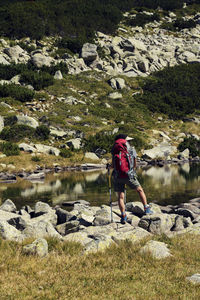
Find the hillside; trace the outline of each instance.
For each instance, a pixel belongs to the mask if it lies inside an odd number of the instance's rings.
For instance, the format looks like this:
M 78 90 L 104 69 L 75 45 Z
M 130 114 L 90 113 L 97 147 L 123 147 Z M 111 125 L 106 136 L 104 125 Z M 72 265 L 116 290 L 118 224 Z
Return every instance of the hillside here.
M 106 23 L 109 16 L 104 17 L 108 32 L 101 26 L 102 18 L 92 28 L 90 22 L 87 23 L 91 30 L 90 38 L 83 34 L 72 38 L 65 34 L 61 36 L 58 31 L 54 36 L 35 37 L 26 35 L 21 29 L 22 37 L 16 33 L 20 26 L 13 23 L 13 34 L 3 31 L 5 19 L 5 11 L 11 15 L 11 1 L 4 1 L 0 13 L 0 31 L 2 35 L 0 42 L 0 125 L 1 151 L 7 155 L 19 154 L 16 144 L 26 152 L 34 152 L 35 157 L 19 157 L 20 164 L 14 163 L 17 168 L 28 166 L 33 169 L 37 164 L 46 165 L 56 163 L 62 165 L 93 161 L 94 157 L 84 158 L 84 152 L 95 152 L 100 158 L 98 162 L 103 158 L 109 158 L 109 150 L 116 132 L 125 132 L 134 137 L 134 144 L 140 154 L 165 142 L 166 152 L 182 143 L 184 138 L 195 140 L 197 151 L 192 156 L 199 155 L 200 93 L 199 89 L 200 49 L 200 7 L 197 0 L 182 9 L 182 1 L 172 2 L 177 4 L 169 12 L 167 7 L 157 10 L 149 4 L 154 1 L 143 1 L 143 8 L 129 6 L 134 1 L 125 1 L 122 8 L 119 1 L 105 2 L 110 5 L 120 12 L 119 17 L 113 21 L 113 28 Z M 30 5 L 29 1 L 15 1 L 19 8 L 23 5 Z M 48 1 L 35 1 L 34 5 L 45 6 Z M 56 155 L 50 159 L 39 153 L 51 153 Z M 9 165 L 11 160 L 2 156 L 2 163 Z M 168 155 L 174 157 L 179 152 L 174 150 Z M 56 1 L 49 1 L 49 10 L 54 5 Z M 97 1 L 102 10 L 107 8 Z M 129 12 L 122 13 L 128 6 Z M 83 31 L 87 30 L 87 26 L 83 26 Z M 14 16 L 13 21 L 20 20 Z M 80 24 L 74 28 L 81 28 Z M 159 157 L 164 156 L 160 152 Z

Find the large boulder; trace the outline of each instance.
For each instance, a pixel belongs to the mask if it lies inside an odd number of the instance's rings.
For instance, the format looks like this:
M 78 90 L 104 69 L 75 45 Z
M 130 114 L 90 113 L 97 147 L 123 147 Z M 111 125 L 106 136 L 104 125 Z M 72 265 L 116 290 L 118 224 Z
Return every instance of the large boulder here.
M 145 246 L 141 248 L 140 253 L 143 254 L 150 254 L 156 259 L 162 259 L 171 256 L 171 254 L 166 244 L 165 243 L 152 240 L 149 240 Z
M 85 154 L 85 158 L 88 159 L 95 160 L 99 160 L 99 158 L 95 153 L 91 152 L 86 152 Z
M 174 224 L 171 216 L 166 214 L 161 214 L 157 213 L 159 214 L 147 215 L 143 216 L 140 220 L 138 226 L 154 234 L 165 234 L 169 232 L 172 228 Z
M 45 55 L 41 53 L 37 53 L 32 56 L 31 61 L 35 67 L 40 68 L 44 66 L 48 66 L 49 67 L 53 64 L 55 60 L 51 57 L 49 56 L 45 56 Z
M 51 155 L 59 156 L 60 152 L 60 150 L 55 147 L 45 145 L 41 144 L 35 144 L 34 147 L 36 148 L 37 152 L 48 154 L 53 154 Z
M 175 146 L 171 146 L 170 144 L 166 142 L 162 142 L 161 144 L 153 148 L 148 150 L 144 150 L 143 153 L 143 158 L 155 159 L 156 158 L 166 158 L 168 156 L 175 154 L 177 152 L 177 148 Z
M 16 116 L 17 118 L 17 123 L 20 124 L 27 125 L 31 127 L 35 128 L 39 126 L 39 123 L 33 118 L 28 116 L 22 115 L 18 115 Z
M 90 63 L 96 59 L 98 55 L 97 50 L 97 46 L 94 44 L 89 43 L 85 43 L 82 48 L 81 52 L 81 56 L 83 59 L 85 63 Z
M 36 152 L 36 149 L 32 146 L 28 144 L 24 143 L 21 143 L 18 145 L 20 150 L 26 152 L 31 153 Z
M 4 122 L 3 117 L 0 116 L 0 132 L 3 130 L 4 126 Z
M 13 200 L 8 199 L 0 206 L 0 210 L 2 210 L 8 212 L 16 212 L 17 209 L 15 205 L 12 201 Z
M 71 146 L 75 149 L 79 150 L 81 147 L 81 142 L 82 144 L 81 138 L 74 138 L 76 139 L 71 139 L 66 142 L 67 146 L 71 147 Z
M 19 45 L 17 45 L 12 47 L 6 48 L 5 47 L 4 52 L 13 60 L 19 59 L 19 57 L 25 54 L 27 55 L 27 52 L 22 49 Z
M 36 255 L 40 257 L 43 257 L 47 255 L 48 253 L 48 244 L 46 240 L 41 238 L 37 238 L 33 243 L 23 246 L 23 253 L 27 254 L 28 255 Z
M 26 237 L 44 238 L 47 237 L 54 237 L 60 239 L 61 237 L 59 233 L 58 233 L 50 222 L 45 221 L 41 220 L 41 221 L 31 224 L 28 225 L 22 232 L 22 234 Z
M 13 226 L 9 224 L 5 221 L 0 221 L 0 237 L 7 240 L 20 242 L 23 241 L 24 237 L 19 230 L 18 230 Z
M 6 65 L 10 65 L 10 62 L 8 60 L 7 61 L 3 55 L 0 55 L 0 64 Z

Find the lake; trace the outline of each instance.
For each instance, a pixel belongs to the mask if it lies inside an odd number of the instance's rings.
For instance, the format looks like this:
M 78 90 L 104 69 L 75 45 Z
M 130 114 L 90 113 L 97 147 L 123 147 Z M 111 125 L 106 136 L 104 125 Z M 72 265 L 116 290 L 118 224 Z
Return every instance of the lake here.
M 15 183 L 0 183 L 0 204 L 7 199 L 11 199 L 15 203 L 18 208 L 20 208 L 24 205 L 34 206 L 37 201 L 44 201 L 54 206 L 63 202 L 81 199 L 89 201 L 91 205 L 98 206 L 102 204 L 109 204 L 109 199 L 108 178 L 106 169 L 99 171 L 78 171 L 47 174 L 45 180 L 40 182 L 32 182 L 20 179 Z M 200 164 L 190 164 L 177 165 L 166 165 L 162 167 L 155 166 L 139 168 L 137 170 L 138 178 L 145 191 L 149 202 L 158 203 L 162 205 L 172 204 L 173 205 L 188 201 L 193 198 L 200 197 Z M 132 201 L 139 201 L 139 198 L 136 192 L 128 188 L 127 191 L 127 202 Z M 112 200 L 116 201 L 117 197 L 112 188 Z

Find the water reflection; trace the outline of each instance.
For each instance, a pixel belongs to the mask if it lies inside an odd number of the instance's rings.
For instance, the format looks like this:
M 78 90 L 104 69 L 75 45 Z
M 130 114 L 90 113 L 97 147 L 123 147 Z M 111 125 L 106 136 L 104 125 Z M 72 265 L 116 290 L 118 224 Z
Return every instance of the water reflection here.
M 0 201 L 3 201 L 9 198 L 14 201 L 18 208 L 26 204 L 33 206 L 36 201 L 44 201 L 54 205 L 62 202 L 80 199 L 90 201 L 92 205 L 109 204 L 109 198 L 107 176 L 106 170 L 101 171 L 91 172 L 71 172 L 48 174 L 44 181 L 45 182 L 31 182 L 24 180 L 20 180 L 16 183 L 12 184 L 0 184 Z M 150 202 L 157 202 L 161 204 L 174 204 L 182 202 L 186 202 L 191 198 L 200 196 L 200 164 L 185 164 L 183 165 L 167 165 L 161 168 L 159 167 L 155 167 L 141 168 L 137 170 L 139 180 L 145 191 Z M 127 195 L 127 201 L 138 201 L 138 194 L 128 188 Z M 112 197 L 113 201 L 116 201 L 116 196 L 114 192 L 112 192 Z

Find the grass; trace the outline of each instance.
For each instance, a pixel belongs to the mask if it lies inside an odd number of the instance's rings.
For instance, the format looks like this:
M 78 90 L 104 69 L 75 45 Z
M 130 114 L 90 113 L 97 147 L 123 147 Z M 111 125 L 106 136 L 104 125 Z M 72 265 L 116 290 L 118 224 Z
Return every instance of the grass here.
M 197 236 L 187 235 L 182 235 L 169 240 L 167 237 L 155 237 L 155 239 L 163 241 L 167 243 L 173 256 L 160 261 L 151 258 L 151 256 L 144 256 L 139 254 L 139 250 L 145 241 L 135 245 L 127 242 L 123 242 L 118 246 L 113 245 L 103 253 L 90 254 L 82 256 L 81 248 L 78 244 L 66 243 L 60 243 L 53 239 L 48 239 L 49 249 L 50 251 L 48 257 L 42 259 L 32 256 L 26 256 L 22 254 L 22 246 L 17 244 L 5 241 L 0 241 L 0 291 L 2 300 L 6 299 L 43 299 L 47 300 L 54 299 L 135 299 L 133 300 L 145 299 L 155 300 L 160 299 L 200 299 L 200 293 L 199 285 L 194 285 L 185 280 L 187 277 L 199 272 L 200 254 L 199 255 L 200 240 Z

